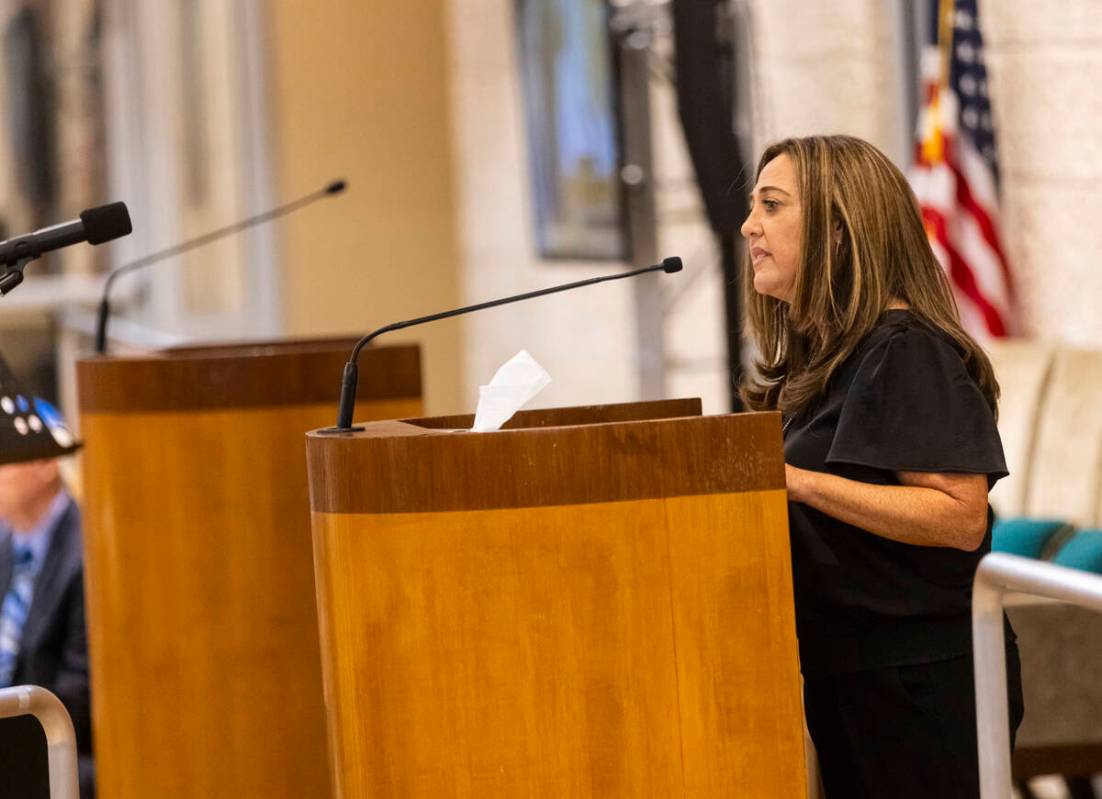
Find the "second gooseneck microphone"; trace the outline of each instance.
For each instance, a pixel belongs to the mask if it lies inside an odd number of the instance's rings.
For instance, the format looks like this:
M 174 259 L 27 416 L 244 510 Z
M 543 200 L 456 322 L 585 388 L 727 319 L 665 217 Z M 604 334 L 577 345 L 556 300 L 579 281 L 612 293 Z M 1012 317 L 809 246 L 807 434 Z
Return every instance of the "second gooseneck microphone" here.
M 682 260 L 677 257 L 669 257 L 658 264 L 626 272 L 592 278 L 490 301 L 387 325 L 368 334 L 357 342 L 343 371 L 337 426 L 319 432 L 332 433 L 349 432 L 353 430 L 352 424 L 358 378 L 358 356 L 365 345 L 378 336 L 391 331 L 502 305 L 608 281 L 626 278 L 657 271 L 672 273 L 681 271 L 683 267 Z
M 285 204 L 224 227 L 148 255 L 120 266 L 110 272 L 106 280 L 97 314 L 95 338 L 95 353 L 102 354 L 106 352 L 107 327 L 110 314 L 110 293 L 115 280 L 125 274 L 202 246 L 295 211 L 326 197 L 342 193 L 347 187 L 347 182 L 341 178 L 331 182 L 323 188 Z

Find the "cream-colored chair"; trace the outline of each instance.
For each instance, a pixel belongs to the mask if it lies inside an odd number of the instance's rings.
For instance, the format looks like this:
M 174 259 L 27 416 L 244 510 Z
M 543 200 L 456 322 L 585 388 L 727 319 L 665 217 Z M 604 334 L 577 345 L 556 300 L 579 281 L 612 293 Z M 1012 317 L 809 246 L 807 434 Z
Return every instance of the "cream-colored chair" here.
M 1050 375 L 1054 354 L 1051 345 L 1029 340 L 1011 339 L 991 342 L 987 350 L 1001 388 L 998 426 L 1010 475 L 998 482 L 990 494 L 991 504 L 1000 517 L 1006 518 L 1023 515 L 1039 412 Z
M 1102 710 L 1102 616 L 1075 606 L 1025 599 L 1006 609 L 1019 638 L 1026 709 L 1012 766 L 1017 780 L 1047 773 L 1084 776 L 1102 771 L 1102 733 L 1097 722 Z M 1036 433 L 1024 472 L 1021 514 L 1029 517 L 1062 519 L 1079 527 L 1098 526 L 1102 471 L 1102 351 L 1066 349 L 1056 351 L 1048 380 L 1041 383 L 1043 393 L 1037 403 Z M 1015 441 L 1006 449 L 1009 462 Z M 1020 420 L 1005 420 L 1016 425 L 1027 426 Z
M 1097 485 L 1095 489 L 1095 494 L 1098 499 L 1096 510 L 1096 516 L 1093 525 L 1093 529 L 1102 529 L 1102 474 L 1100 474 Z M 1100 413 L 1102 413 L 1102 409 L 1100 409 Z
M 1102 350 L 1062 349 L 1056 353 L 1049 382 L 1041 406 L 1023 510 L 1026 516 L 1064 519 L 1080 527 L 1090 527 L 1097 523 L 1099 511 L 1099 488 L 1102 482 Z

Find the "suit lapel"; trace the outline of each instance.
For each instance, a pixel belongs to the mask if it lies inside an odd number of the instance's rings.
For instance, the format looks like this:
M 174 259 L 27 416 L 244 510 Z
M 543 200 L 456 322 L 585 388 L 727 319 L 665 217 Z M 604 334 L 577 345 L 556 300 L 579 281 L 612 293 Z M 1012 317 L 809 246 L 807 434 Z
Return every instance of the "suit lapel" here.
M 31 651 L 38 643 L 38 638 L 52 616 L 64 593 L 57 588 L 69 578 L 76 512 L 75 503 L 70 499 L 68 506 L 56 525 L 40 572 L 35 582 L 34 594 L 22 635 L 21 652 Z

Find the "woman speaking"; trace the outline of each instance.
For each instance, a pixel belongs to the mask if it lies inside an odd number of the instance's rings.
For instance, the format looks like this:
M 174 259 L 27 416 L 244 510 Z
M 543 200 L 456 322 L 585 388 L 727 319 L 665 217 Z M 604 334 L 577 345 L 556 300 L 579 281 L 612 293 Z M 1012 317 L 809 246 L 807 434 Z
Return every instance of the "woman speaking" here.
M 782 412 L 796 611 L 807 722 L 817 750 L 827 799 L 979 796 L 970 609 L 972 579 L 979 560 L 990 549 L 991 513 L 987 500 L 989 488 L 1007 473 L 996 423 L 998 387 L 987 357 L 960 325 L 950 286 L 928 243 L 915 198 L 902 174 L 872 145 L 848 136 L 826 136 L 786 140 L 770 146 L 760 158 L 749 216 L 740 229 L 748 244 L 747 317 L 760 352 L 756 375 L 743 388 L 743 398 L 752 409 L 776 409 Z M 1007 631 L 1011 740 L 1022 717 L 1020 670 L 1013 632 Z

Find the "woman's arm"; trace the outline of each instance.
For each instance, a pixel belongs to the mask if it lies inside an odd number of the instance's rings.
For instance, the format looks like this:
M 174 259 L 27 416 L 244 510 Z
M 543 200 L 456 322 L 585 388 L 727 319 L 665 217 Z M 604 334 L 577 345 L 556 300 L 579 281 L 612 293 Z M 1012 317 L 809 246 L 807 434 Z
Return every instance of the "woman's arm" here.
M 800 469 L 786 464 L 786 480 L 790 499 L 807 505 L 828 515 L 882 537 L 913 545 L 950 547 L 972 552 L 979 547 L 986 533 L 988 484 L 986 474 L 899 472 L 897 476 L 903 486 L 886 486 L 860 482 L 829 474 Z

